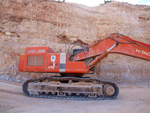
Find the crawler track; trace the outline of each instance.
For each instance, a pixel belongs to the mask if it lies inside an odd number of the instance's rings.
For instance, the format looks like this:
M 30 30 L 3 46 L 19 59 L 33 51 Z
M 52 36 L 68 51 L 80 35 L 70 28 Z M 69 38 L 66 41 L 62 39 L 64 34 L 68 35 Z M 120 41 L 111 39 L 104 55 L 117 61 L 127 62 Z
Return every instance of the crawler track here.
M 55 99 L 63 99 L 80 100 L 99 100 L 114 99 L 118 96 L 119 90 L 118 86 L 114 83 L 109 81 L 105 81 L 101 79 L 95 78 L 69 77 L 60 77 L 56 76 L 58 77 L 44 77 L 40 78 L 30 79 L 24 82 L 23 87 L 23 91 L 27 96 L 32 97 L 46 98 Z M 112 94 L 110 95 L 109 96 L 106 92 L 107 86 L 109 86 L 114 90 Z M 90 84 L 97 84 L 95 85 L 87 85 L 81 86 L 83 85 L 74 85 L 75 84 L 80 82 L 82 82 Z M 57 82 L 55 85 L 51 85 L 50 81 L 61 82 L 59 81 L 63 82 L 58 85 Z M 32 89 L 29 88 L 29 84 L 33 84 L 36 89 L 36 91 L 34 88 Z M 73 85 L 72 86 L 72 82 L 71 85 L 69 81 L 73 81 Z M 41 88 L 45 87 L 44 88 L 44 89 Z M 47 85 L 48 84 L 50 85 Z

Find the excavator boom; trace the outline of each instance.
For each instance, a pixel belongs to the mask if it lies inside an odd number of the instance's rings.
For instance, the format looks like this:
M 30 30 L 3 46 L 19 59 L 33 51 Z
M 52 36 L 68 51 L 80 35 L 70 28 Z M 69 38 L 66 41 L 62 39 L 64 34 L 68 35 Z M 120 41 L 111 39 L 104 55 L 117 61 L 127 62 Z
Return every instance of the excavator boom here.
M 95 57 L 99 55 L 103 54 L 103 52 L 110 48 L 111 48 L 111 46 L 115 44 L 116 42 L 117 46 L 113 48 L 113 49 L 108 52 L 111 53 L 117 53 L 126 55 L 139 58 L 150 61 L 150 45 L 134 40 L 126 36 L 122 35 L 118 33 L 113 33 L 115 34 L 112 34 L 106 38 L 102 40 L 98 40 L 93 43 L 92 44 L 88 46 L 89 50 L 87 53 L 87 51 L 83 52 L 80 53 L 75 56 L 74 59 L 75 61 L 86 60 L 84 59 Z

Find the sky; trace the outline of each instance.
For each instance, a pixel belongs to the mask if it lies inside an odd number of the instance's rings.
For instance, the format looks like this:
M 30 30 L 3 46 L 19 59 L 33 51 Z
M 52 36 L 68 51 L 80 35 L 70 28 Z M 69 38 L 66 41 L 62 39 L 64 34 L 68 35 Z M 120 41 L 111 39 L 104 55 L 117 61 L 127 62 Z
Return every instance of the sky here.
M 104 3 L 104 0 L 64 0 L 67 2 L 71 2 L 81 4 L 92 7 L 94 6 L 98 6 L 100 4 Z M 131 4 L 137 4 L 146 5 L 150 5 L 150 0 L 116 0 L 114 1 L 127 2 Z

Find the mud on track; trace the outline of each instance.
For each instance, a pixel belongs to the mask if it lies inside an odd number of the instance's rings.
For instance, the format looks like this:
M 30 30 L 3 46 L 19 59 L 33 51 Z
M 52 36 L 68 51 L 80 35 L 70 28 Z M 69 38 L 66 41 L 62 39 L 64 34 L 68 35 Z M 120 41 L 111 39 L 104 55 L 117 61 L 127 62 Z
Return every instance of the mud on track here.
M 150 99 L 150 87 L 121 87 L 120 89 L 120 93 L 117 99 L 113 100 L 109 100 L 91 101 L 85 101 L 65 100 L 57 100 L 49 99 L 35 98 L 27 97 L 23 94 L 21 84 L 9 82 L 4 81 L 0 80 L 0 113 L 128 113 L 149 113 Z

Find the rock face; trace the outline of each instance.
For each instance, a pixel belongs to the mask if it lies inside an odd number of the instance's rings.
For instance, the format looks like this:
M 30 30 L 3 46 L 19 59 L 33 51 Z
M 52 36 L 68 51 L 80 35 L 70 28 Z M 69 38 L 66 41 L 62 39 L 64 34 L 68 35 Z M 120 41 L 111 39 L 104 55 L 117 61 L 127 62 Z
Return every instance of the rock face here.
M 121 33 L 130 37 L 136 40 L 150 44 L 150 6 L 145 6 L 131 5 L 127 3 L 113 2 L 101 5 L 97 7 L 89 7 L 81 5 L 68 3 L 60 3 L 48 0 L 0 0 L 0 49 L 1 47 L 0 56 L 0 78 L 21 81 L 32 77 L 36 77 L 37 75 L 30 73 L 24 73 L 18 72 L 18 66 L 19 54 L 25 54 L 25 48 L 31 46 L 48 46 L 52 48 L 59 53 L 60 48 L 65 53 L 65 46 L 74 41 L 78 41 L 84 44 L 91 44 L 94 40 L 107 37 L 108 35 L 116 32 Z M 100 77 L 104 79 L 115 81 L 119 83 L 150 83 L 150 72 L 149 65 L 150 67 L 150 62 L 139 59 L 133 58 L 127 56 L 115 54 L 110 54 L 107 58 L 97 65 L 96 76 Z

